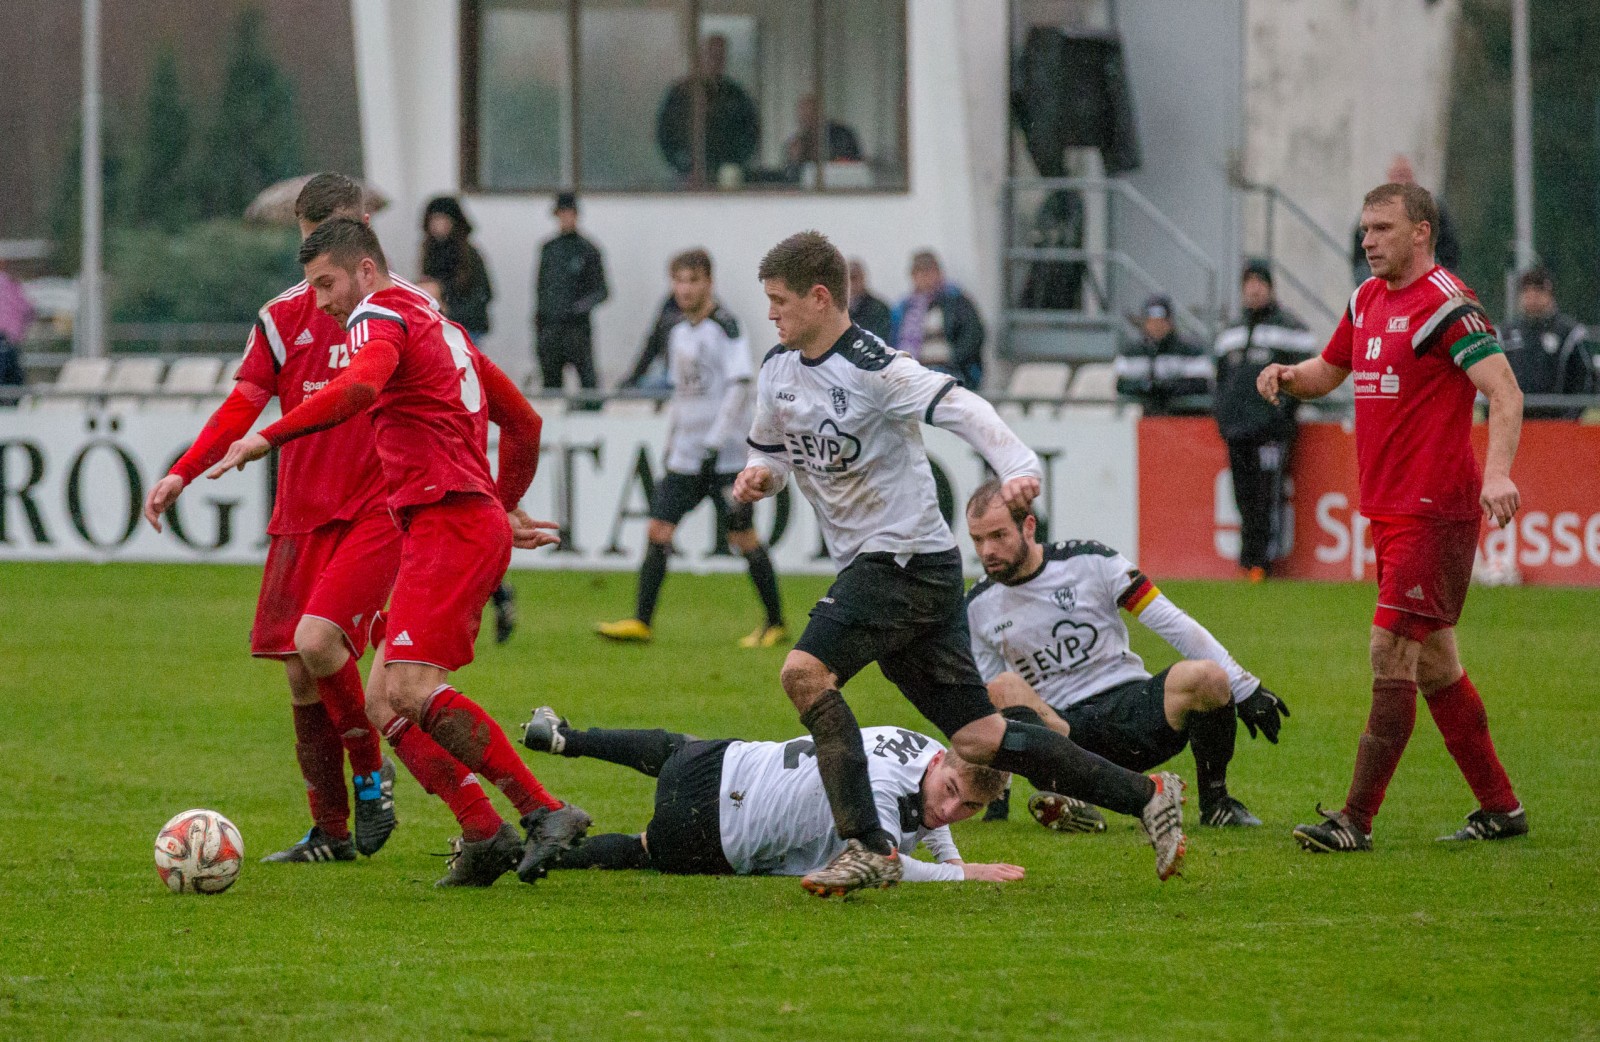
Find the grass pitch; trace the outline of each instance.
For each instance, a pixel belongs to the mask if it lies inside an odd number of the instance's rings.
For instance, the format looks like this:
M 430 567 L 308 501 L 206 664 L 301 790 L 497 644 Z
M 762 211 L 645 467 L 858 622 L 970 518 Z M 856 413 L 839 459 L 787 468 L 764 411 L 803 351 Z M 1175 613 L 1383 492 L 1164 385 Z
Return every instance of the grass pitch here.
M 1314 857 L 1297 851 L 1288 829 L 1342 798 L 1369 697 L 1364 654 L 1373 591 L 1359 586 L 1168 584 L 1166 589 L 1293 707 L 1280 747 L 1241 735 L 1232 788 L 1267 824 L 1262 830 L 1221 832 L 1193 826 L 1186 876 L 1160 885 L 1150 851 L 1127 818 L 1099 837 L 1051 835 L 1021 812 L 1008 824 L 955 826 L 966 859 L 1024 864 L 1022 883 L 906 886 L 841 902 L 812 899 L 791 879 L 677 879 L 648 874 L 562 873 L 530 888 L 508 877 L 489 891 L 435 891 L 452 821 L 404 775 L 397 790 L 402 826 L 378 858 L 348 865 L 268 866 L 255 863 L 307 827 L 281 667 L 245 657 L 258 573 L 249 568 L 8 564 L 0 575 L 0 1038 L 648 1039 L 1063 1038 L 1075 1039 L 1600 1039 L 1594 780 L 1600 773 L 1598 591 L 1475 590 L 1461 632 L 1466 662 L 1489 706 L 1495 737 L 1534 826 L 1528 840 L 1454 847 L 1433 843 L 1474 805 L 1424 710 L 1378 826 L 1376 854 Z M 505 648 L 481 640 L 478 660 L 457 679 L 513 733 L 532 705 L 550 702 L 579 725 L 666 726 L 707 736 L 783 739 L 801 732 L 775 680 L 783 651 L 744 652 L 733 644 L 758 618 L 743 577 L 669 577 L 652 647 L 609 646 L 590 634 L 593 623 L 631 610 L 633 576 L 518 573 L 522 626 Z M 172 813 L 194 805 L 219 809 L 241 827 L 249 857 L 237 886 L 220 897 L 173 897 L 158 883 L 149 854 L 155 831 Z M 549 787 L 593 812 L 602 831 L 643 828 L 653 783 L 610 765 L 527 754 Z M 872 669 L 847 691 L 862 723 L 928 727 Z M 783 586 L 796 623 L 826 583 L 795 579 Z M 1155 669 L 1175 656 L 1142 630 L 1135 644 Z M 1187 752 L 1174 765 L 1193 782 Z

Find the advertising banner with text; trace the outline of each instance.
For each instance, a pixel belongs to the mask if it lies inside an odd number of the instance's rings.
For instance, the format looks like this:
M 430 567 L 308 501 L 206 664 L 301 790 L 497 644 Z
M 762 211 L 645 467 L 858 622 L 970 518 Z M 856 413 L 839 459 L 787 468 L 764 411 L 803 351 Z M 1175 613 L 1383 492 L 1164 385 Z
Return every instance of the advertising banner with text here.
M 163 533 L 156 533 L 139 517 L 143 496 L 187 446 L 205 417 L 193 413 L 148 411 L 118 415 L 0 410 L 0 560 L 40 560 L 260 562 L 264 558 L 273 476 L 267 460 L 213 482 L 202 477 L 185 490 Z M 551 416 L 545 425 L 539 473 L 523 504 L 533 517 L 559 522 L 563 541 L 560 548 L 514 552 L 513 568 L 634 569 L 643 551 L 650 488 L 661 479 L 666 417 L 608 417 L 603 412 Z M 1075 422 L 1020 419 L 1014 428 L 1040 455 L 1047 471 L 1040 511 L 1056 538 L 1093 538 L 1130 549 L 1137 539 L 1135 425 L 1130 419 L 1098 415 Z M 781 572 L 826 574 L 832 572 L 811 510 L 791 483 L 785 493 L 758 505 L 757 523 Z M 986 471 L 973 449 L 947 431 L 923 429 L 943 508 L 953 518 L 958 542 L 973 564 L 960 510 Z M 743 569 L 743 562 L 720 545 L 710 503 L 688 516 L 678 532 L 676 568 L 699 571 Z
M 1175 578 L 1226 578 L 1238 575 L 1239 524 L 1225 446 L 1209 418 L 1142 419 L 1139 425 L 1139 561 L 1151 575 Z M 1480 553 L 1512 558 L 1524 582 L 1554 585 L 1600 585 L 1600 427 L 1553 421 L 1525 422 L 1512 476 L 1521 494 L 1522 510 L 1504 531 L 1484 525 L 1480 533 Z M 1374 557 L 1366 521 L 1359 515 L 1354 431 L 1337 423 L 1303 424 L 1291 464 L 1292 546 L 1274 572 L 1285 577 L 1330 580 L 1371 580 Z M 1488 429 L 1481 423 L 1474 428 L 1474 448 L 1482 460 Z

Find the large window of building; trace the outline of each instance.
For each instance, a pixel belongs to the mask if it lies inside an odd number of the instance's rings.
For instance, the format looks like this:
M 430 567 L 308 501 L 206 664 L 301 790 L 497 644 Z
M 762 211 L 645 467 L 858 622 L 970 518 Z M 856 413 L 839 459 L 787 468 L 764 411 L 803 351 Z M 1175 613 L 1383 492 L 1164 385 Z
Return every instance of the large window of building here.
M 594 191 L 845 191 L 906 189 L 906 0 L 463 0 L 463 185 L 475 191 L 545 191 L 571 187 Z

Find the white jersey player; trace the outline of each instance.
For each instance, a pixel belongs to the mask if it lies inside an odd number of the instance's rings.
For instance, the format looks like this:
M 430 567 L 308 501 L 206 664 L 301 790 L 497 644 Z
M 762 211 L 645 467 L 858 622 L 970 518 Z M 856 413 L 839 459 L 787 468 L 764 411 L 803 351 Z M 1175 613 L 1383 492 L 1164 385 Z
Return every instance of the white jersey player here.
M 1202 822 L 1213 825 L 1260 825 L 1242 804 L 1227 793 L 1226 769 L 1234 750 L 1236 719 L 1243 718 L 1253 737 L 1259 728 L 1275 744 L 1286 704 L 1239 665 L 1207 630 L 1173 603 L 1125 556 L 1094 540 L 1038 544 L 1033 514 L 1014 512 L 1002 501 L 998 484 L 991 481 L 977 489 L 967 507 L 968 528 L 987 576 L 967 593 L 966 606 L 973 655 L 995 705 L 1012 719 L 1041 720 L 1082 747 L 1132 770 L 1149 770 L 1172 758 L 1187 744 L 1193 747 L 1199 779 Z M 1169 643 L 1184 659 L 1152 677 L 1131 647 L 1123 612 L 1133 616 Z M 1043 822 L 1055 806 L 1037 796 L 1030 807 Z
M 839 689 L 872 661 L 965 759 L 1025 775 L 1039 787 L 1142 818 L 1157 849 L 1157 875 L 1164 880 L 1179 870 L 1185 850 L 1177 776 L 1144 777 L 1093 756 L 1041 725 L 1006 722 L 992 705 L 972 659 L 963 611 L 961 561 L 954 537 L 940 512 L 932 471 L 922 441 L 922 423 L 949 428 L 974 448 L 1000 477 L 1006 500 L 1023 510 L 1040 492 L 1040 461 L 983 399 L 856 326 L 846 310 L 847 265 L 836 247 L 816 231 L 788 237 L 765 255 L 758 272 L 782 346 L 766 355 L 759 373 L 749 462 L 734 484 L 734 497 L 748 504 L 781 491 L 791 474 L 811 504 L 839 574 L 783 665 L 780 681 L 815 742 L 819 771 L 845 849 L 832 863 L 802 880 L 807 889 L 822 896 L 892 882 L 900 876 L 895 834 L 881 825 L 873 800 L 869 767 L 858 740 L 859 725 Z
M 662 730 L 574 729 L 547 707 L 538 708 L 524 730 L 524 743 L 534 750 L 610 761 L 657 778 L 654 814 L 645 833 L 590 836 L 581 848 L 565 853 L 559 867 L 646 868 L 680 874 L 802 875 L 828 864 L 847 845 L 837 834 L 818 767 L 814 742 L 807 736 L 786 742 L 706 741 Z M 1024 870 L 1012 865 L 962 863 L 948 826 L 977 812 L 1004 788 L 1008 775 L 961 760 L 928 736 L 899 727 L 874 727 L 859 732 L 879 821 L 906 853 L 925 845 L 933 860 L 902 859 L 905 881 L 1009 880 L 1022 878 Z
M 599 635 L 615 641 L 647 642 L 653 639 L 652 623 L 678 523 L 704 499 L 710 499 L 726 528 L 728 543 L 744 557 L 765 613 L 764 622 L 739 642 L 746 648 L 772 647 L 787 637 L 775 573 L 766 550 L 755 531 L 752 507 L 734 500 L 729 493 L 745 458 L 745 437 L 751 423 L 753 370 L 748 342 L 735 317 L 714 299 L 711 257 L 701 248 L 676 255 L 669 264 L 675 302 L 682 316 L 668 332 L 668 366 L 673 384 L 665 477 L 652 490 L 646 552 L 641 564 L 634 617 L 597 625 Z

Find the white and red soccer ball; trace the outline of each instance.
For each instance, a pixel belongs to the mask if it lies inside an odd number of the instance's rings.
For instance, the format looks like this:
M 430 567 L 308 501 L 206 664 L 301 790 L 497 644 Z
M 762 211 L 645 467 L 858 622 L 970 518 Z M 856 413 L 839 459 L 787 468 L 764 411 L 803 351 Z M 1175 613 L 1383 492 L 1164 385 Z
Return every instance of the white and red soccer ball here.
M 160 830 L 155 840 L 154 855 L 157 872 L 171 892 L 214 894 L 227 890 L 237 880 L 244 854 L 242 837 L 233 823 L 219 813 L 204 809 L 191 809 L 175 815 Z

